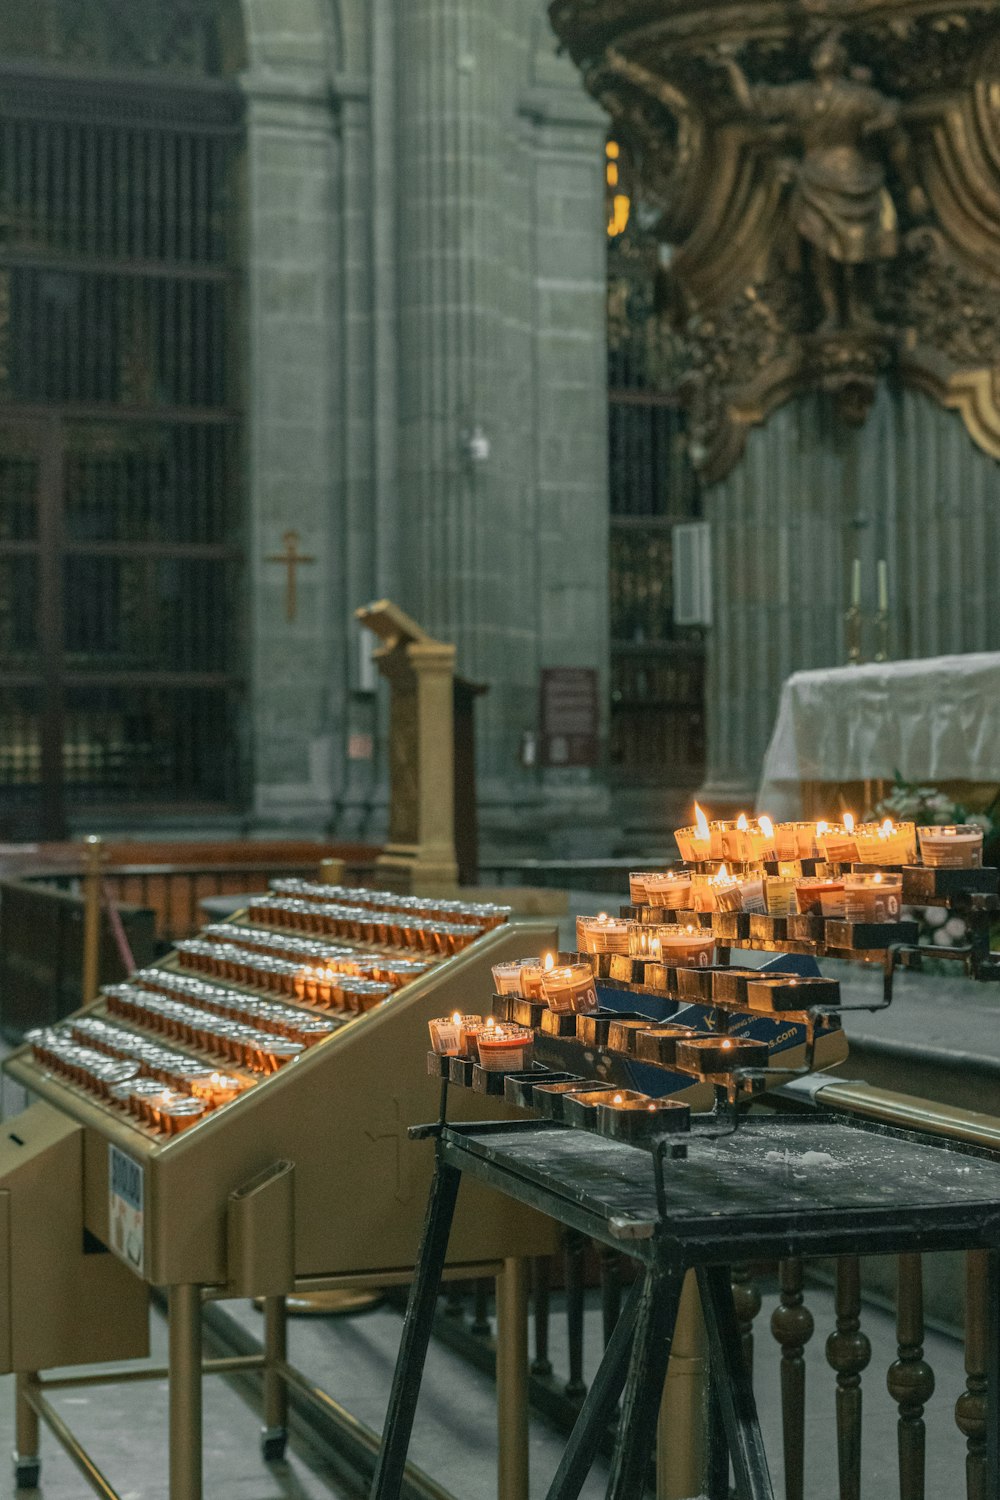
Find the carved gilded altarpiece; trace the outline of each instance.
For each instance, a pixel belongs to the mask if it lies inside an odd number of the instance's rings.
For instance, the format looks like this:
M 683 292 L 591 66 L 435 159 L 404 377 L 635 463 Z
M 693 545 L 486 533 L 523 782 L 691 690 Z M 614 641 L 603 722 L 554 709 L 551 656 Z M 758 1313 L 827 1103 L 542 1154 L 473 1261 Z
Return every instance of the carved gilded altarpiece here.
M 881 376 L 919 388 L 959 415 L 976 444 L 1000 459 L 1000 7 L 992 0 L 960 5 L 923 0 L 793 0 L 727 4 L 688 0 L 553 0 L 551 19 L 631 155 L 640 207 L 663 245 L 659 312 L 684 347 L 681 391 L 690 409 L 692 457 L 709 483 L 736 464 L 750 427 L 801 390 L 828 390 L 845 422 L 863 422 Z

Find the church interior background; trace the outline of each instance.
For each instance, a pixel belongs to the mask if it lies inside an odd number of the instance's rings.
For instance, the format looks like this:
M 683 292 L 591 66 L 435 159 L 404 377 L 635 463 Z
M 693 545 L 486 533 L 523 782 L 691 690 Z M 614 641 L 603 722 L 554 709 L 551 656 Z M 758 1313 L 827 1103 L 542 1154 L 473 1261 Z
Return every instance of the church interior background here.
M 386 710 L 354 610 L 370 598 L 391 597 L 457 650 L 460 673 L 489 689 L 476 705 L 479 810 L 485 848 L 575 854 L 662 843 L 672 806 L 700 790 L 710 806 L 752 799 L 782 683 L 793 670 L 847 660 L 849 608 L 891 615 L 889 656 L 992 649 L 998 642 L 989 566 L 996 542 L 996 415 L 989 391 L 996 340 L 991 230 L 979 222 L 996 192 L 997 143 L 982 16 L 898 32 L 881 74 L 887 90 L 952 89 L 946 129 L 934 136 L 912 101 L 882 189 L 901 273 L 894 306 L 874 309 L 885 336 L 811 342 L 810 272 L 776 206 L 782 162 L 759 100 L 799 70 L 827 24 L 818 10 L 793 50 L 752 38 L 740 64 L 707 37 L 661 77 L 624 52 L 596 73 L 587 56 L 604 16 L 566 34 L 594 102 L 534 0 L 502 8 L 286 1 L 174 0 L 166 5 L 13 0 L 0 20 L 0 569 L 2 837 L 55 837 L 80 828 L 322 833 L 378 839 L 386 819 Z M 556 667 L 597 672 L 599 751 L 592 766 L 539 765 L 540 674 Z M 710 538 L 712 611 L 701 624 L 676 623 L 672 597 L 675 526 L 703 522 Z M 875 29 L 854 38 L 853 71 L 871 75 Z M 953 170 L 963 120 L 977 145 L 958 188 Z M 696 203 L 690 185 L 698 169 L 712 169 L 717 190 Z M 737 74 L 761 123 L 742 118 Z

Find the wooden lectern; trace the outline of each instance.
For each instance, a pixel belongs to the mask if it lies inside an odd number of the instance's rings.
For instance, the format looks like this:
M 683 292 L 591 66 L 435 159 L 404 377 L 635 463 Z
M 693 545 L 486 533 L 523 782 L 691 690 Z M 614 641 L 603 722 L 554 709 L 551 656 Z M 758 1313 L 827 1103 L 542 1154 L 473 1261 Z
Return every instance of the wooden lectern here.
M 380 671 L 390 684 L 390 801 L 389 842 L 377 862 L 377 878 L 389 888 L 433 894 L 456 888 L 458 880 L 454 810 L 454 710 L 455 646 L 435 640 L 395 605 L 384 599 L 356 611 L 357 619 L 380 638 L 382 645 L 373 653 Z

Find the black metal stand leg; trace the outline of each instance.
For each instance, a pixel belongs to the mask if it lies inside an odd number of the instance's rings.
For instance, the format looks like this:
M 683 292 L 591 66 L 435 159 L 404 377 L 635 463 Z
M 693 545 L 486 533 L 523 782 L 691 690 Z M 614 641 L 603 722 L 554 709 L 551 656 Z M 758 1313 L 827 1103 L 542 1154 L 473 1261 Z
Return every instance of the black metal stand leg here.
M 750 1376 L 744 1356 L 727 1267 L 698 1267 L 698 1278 L 724 1428 L 733 1463 L 738 1500 L 774 1500 L 774 1493 L 765 1454 Z
M 461 1177 L 460 1172 L 439 1157 L 431 1189 L 415 1277 L 412 1283 L 394 1375 L 383 1438 L 370 1493 L 370 1500 L 399 1500 L 415 1413 Z
M 623 1386 L 644 1284 L 639 1278 L 632 1287 L 609 1340 L 599 1367 L 575 1422 L 571 1435 L 545 1500 L 577 1500 L 598 1452 L 603 1434 L 611 1420 Z
M 709 1381 L 706 1441 L 706 1468 L 705 1493 L 708 1500 L 729 1500 L 730 1460 L 716 1378 L 709 1368 Z M 711 1359 L 707 1362 L 711 1368 Z
M 655 1436 L 684 1276 L 684 1267 L 654 1265 L 646 1271 L 641 1287 L 632 1357 L 629 1369 L 621 1419 L 606 1500 L 637 1500 L 643 1493 Z
M 1000 1251 L 991 1251 L 988 1257 L 986 1299 L 986 1500 L 1000 1500 Z

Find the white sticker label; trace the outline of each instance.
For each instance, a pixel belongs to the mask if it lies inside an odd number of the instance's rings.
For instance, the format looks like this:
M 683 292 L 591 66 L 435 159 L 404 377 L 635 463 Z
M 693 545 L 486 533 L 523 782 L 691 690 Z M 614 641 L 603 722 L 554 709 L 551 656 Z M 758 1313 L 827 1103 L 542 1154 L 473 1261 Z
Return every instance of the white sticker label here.
M 144 1175 L 142 1167 L 113 1145 L 109 1145 L 109 1214 L 111 1249 L 140 1275 L 144 1272 Z

